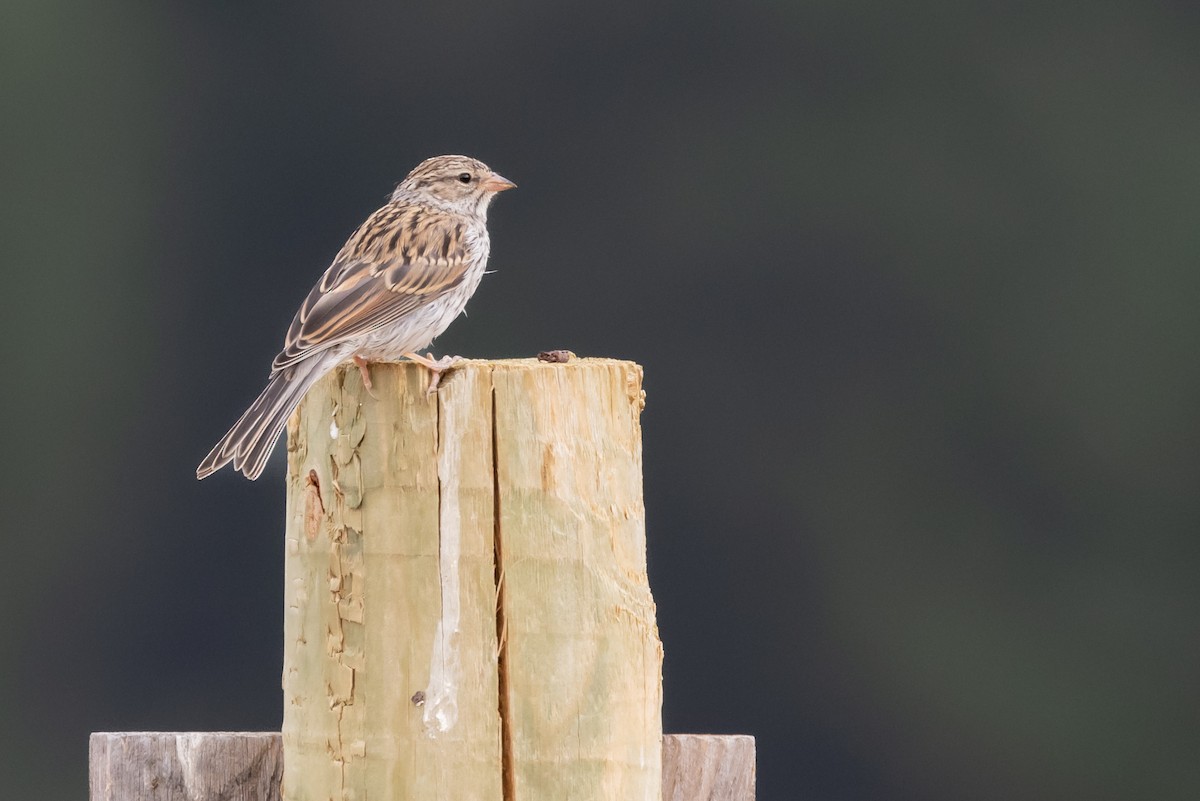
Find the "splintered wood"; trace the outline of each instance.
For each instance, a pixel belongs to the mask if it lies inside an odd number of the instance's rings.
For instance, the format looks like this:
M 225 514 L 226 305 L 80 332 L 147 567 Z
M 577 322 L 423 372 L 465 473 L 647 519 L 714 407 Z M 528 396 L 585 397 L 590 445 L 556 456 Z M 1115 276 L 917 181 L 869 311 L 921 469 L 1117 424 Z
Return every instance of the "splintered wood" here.
M 426 396 L 427 371 L 414 364 L 373 364 L 369 393 L 354 366 L 337 370 L 312 389 L 290 422 L 286 571 L 283 798 L 295 801 L 338 799 L 523 799 L 657 801 L 661 798 L 661 648 L 646 574 L 639 415 L 643 404 L 640 367 L 628 362 L 586 359 L 558 365 L 530 360 L 463 363 L 445 376 L 436 395 Z

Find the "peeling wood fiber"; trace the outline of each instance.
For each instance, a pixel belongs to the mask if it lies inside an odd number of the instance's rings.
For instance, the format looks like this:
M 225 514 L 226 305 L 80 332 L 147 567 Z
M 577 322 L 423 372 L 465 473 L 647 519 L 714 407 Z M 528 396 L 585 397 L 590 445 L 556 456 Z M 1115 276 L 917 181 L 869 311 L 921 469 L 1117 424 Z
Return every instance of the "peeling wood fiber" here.
M 354 366 L 338 368 L 312 389 L 289 423 L 285 609 L 283 798 L 291 801 L 393 799 L 647 799 L 661 799 L 661 648 L 646 573 L 641 467 L 641 368 L 629 362 L 593 358 L 552 365 L 532 360 L 462 363 L 445 376 L 436 396 L 426 396 L 426 369 L 409 363 L 372 365 L 373 394 L 366 391 Z

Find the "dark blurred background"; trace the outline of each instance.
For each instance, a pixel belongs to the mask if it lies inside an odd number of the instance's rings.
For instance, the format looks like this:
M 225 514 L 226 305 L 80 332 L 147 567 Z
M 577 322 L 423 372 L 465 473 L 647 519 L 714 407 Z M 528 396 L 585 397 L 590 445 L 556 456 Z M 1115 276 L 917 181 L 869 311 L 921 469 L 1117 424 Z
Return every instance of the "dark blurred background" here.
M 227 472 L 198 484 L 193 467 L 260 389 L 295 307 L 348 235 L 419 159 L 446 151 L 476 155 L 521 185 L 492 208 L 493 274 L 436 350 L 482 357 L 527 356 L 547 347 L 637 360 L 646 366 L 645 456 L 651 575 L 665 650 L 667 730 L 757 735 L 761 799 L 1192 799 L 1200 797 L 1200 450 L 1197 299 L 1200 287 L 1200 6 L 1193 2 L 870 3 L 841 0 L 741 3 L 275 3 L 11 0 L 0 13 L 0 229 L 5 305 L 4 581 L 0 581 L 0 766 L 6 798 L 84 799 L 90 730 L 276 729 L 281 722 L 282 462 L 255 484 Z

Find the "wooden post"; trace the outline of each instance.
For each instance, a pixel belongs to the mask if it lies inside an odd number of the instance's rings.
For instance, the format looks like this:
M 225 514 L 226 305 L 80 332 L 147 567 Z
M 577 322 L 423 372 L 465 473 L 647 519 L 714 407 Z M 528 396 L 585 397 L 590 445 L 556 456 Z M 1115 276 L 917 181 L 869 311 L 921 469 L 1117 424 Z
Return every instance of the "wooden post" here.
M 90 735 L 90 801 L 280 801 L 279 782 L 282 769 L 282 739 L 279 733 L 190 732 L 186 733 L 122 732 Z M 743 735 L 666 735 L 663 739 L 663 797 L 665 801 L 755 801 L 755 763 L 754 738 Z
M 338 369 L 311 390 L 289 425 L 283 740 L 285 756 L 283 797 L 289 801 L 378 798 L 501 801 L 531 798 L 652 801 L 661 799 L 661 650 L 646 573 L 639 416 L 643 403 L 640 367 L 630 362 L 588 359 L 557 365 L 528 360 L 463 363 L 445 377 L 437 395 L 426 396 L 427 371 L 414 364 L 374 364 L 370 394 L 353 366 Z

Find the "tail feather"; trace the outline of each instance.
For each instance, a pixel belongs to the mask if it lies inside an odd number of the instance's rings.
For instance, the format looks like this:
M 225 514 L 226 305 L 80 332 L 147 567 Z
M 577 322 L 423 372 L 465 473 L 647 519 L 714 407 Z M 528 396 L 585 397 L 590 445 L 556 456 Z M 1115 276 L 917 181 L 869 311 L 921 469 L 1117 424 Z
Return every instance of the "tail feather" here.
M 196 471 L 198 480 L 205 478 L 232 461 L 234 468 L 252 480 L 260 476 L 290 415 L 313 384 L 328 372 L 336 361 L 318 357 L 305 360 L 275 374 L 259 396 L 226 434 L 201 462 Z

